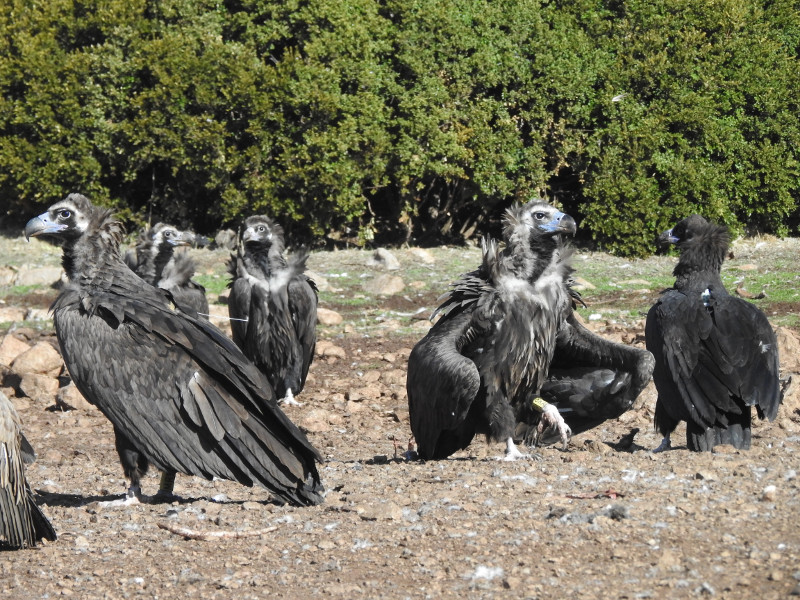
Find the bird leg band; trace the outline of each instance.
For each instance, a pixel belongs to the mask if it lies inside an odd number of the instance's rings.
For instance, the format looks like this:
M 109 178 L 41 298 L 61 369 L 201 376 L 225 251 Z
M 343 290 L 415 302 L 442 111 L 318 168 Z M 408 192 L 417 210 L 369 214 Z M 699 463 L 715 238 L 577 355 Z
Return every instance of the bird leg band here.
M 532 407 L 538 412 L 543 413 L 550 404 L 542 398 L 537 396 L 537 397 L 533 399 L 532 403 Z
M 167 471 L 162 472 L 159 488 L 159 493 L 163 493 L 170 494 L 173 492 L 176 474 L 173 470 L 173 472 Z

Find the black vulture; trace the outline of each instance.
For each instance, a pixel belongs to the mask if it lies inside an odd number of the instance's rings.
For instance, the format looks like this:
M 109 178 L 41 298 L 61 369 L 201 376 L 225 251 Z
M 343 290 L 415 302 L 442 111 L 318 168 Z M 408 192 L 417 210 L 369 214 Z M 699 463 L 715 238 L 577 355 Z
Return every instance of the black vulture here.
M 665 437 L 657 451 L 670 448 L 670 435 L 681 420 L 687 422 L 687 447 L 694 451 L 709 451 L 719 444 L 730 444 L 737 448 L 748 449 L 751 443 L 751 407 L 755 405 L 759 418 L 775 419 L 781 399 L 778 348 L 775 334 L 765 315 L 749 302 L 729 295 L 721 280 L 720 271 L 729 246 L 729 234 L 726 227 L 710 223 L 698 215 L 691 215 L 660 236 L 663 242 L 675 244 L 681 255 L 673 273 L 676 278 L 674 287 L 666 290 L 648 313 L 646 325 L 646 345 L 656 358 L 654 380 L 658 394 L 655 415 L 655 427 Z
M 529 415 L 528 406 L 535 402 L 543 417 L 556 426 L 565 445 L 571 433 L 553 405 L 544 405 L 539 397 L 555 348 L 559 325 L 566 315 L 572 299 L 563 283 L 568 265 L 564 258 L 565 247 L 562 237 L 576 231 L 574 219 L 543 202 L 534 201 L 508 210 L 504 224 L 505 247 L 501 252 L 494 240 L 484 240 L 482 265 L 455 283 L 444 302 L 437 310 L 441 317 L 422 340 L 416 344 L 409 357 L 407 383 L 412 432 L 421 458 L 434 459 L 444 458 L 469 445 L 475 434 L 485 434 L 490 441 L 505 441 L 507 459 L 522 457 L 513 440 L 518 419 Z
M 174 252 L 179 246 L 190 246 L 195 235 L 180 230 L 170 225 L 159 223 L 140 235 L 135 248 L 126 252 L 124 258 L 127 265 L 151 285 L 169 291 L 178 307 L 185 311 L 193 311 L 201 316 L 208 317 L 209 307 L 204 287 L 191 279 L 196 271 L 195 262 L 187 252 Z
M 41 538 L 54 542 L 57 538 L 56 533 L 51 524 L 35 502 L 32 491 L 26 480 L 24 465 L 32 463 L 36 456 L 20 430 L 20 419 L 13 405 L 0 390 L 0 546 L 15 549 L 34 546 Z
M 243 351 L 266 375 L 281 400 L 289 404 L 299 404 L 293 400 L 293 395 L 302 391 L 313 356 L 316 343 L 317 289 L 313 281 L 304 274 L 307 253 L 303 252 L 288 259 L 284 257 L 284 240 L 283 229 L 266 216 L 251 216 L 244 221 L 240 231 L 238 252 L 229 260 L 229 271 L 232 277 L 228 303 L 233 339 Z
M 140 495 L 140 479 L 150 463 L 165 472 L 234 480 L 248 486 L 260 484 L 281 500 L 300 505 L 321 503 L 323 490 L 315 464 L 322 459 L 303 434 L 279 409 L 270 383 L 233 342 L 207 321 L 174 309 L 168 303 L 169 295 L 138 278 L 122 261 L 119 250 L 123 227 L 108 211 L 94 206 L 81 194 L 72 194 L 26 225 L 25 236 L 47 236 L 63 246 L 63 266 L 70 280 L 52 306 L 56 331 L 68 371 L 81 393 L 107 416 L 114 426 L 120 459 L 131 484 L 128 496 L 131 501 Z
M 490 441 L 506 441 L 506 456 L 512 459 L 521 455 L 514 444 L 516 438 L 533 447 L 542 441 L 546 430 L 566 446 L 573 426 L 582 431 L 627 410 L 650 379 L 654 361 L 648 352 L 605 340 L 584 328 L 573 312 L 573 301 L 580 296 L 571 289 L 570 249 L 563 238 L 576 232 L 575 220 L 540 200 L 508 210 L 504 228 L 505 250 L 499 251 L 495 241 L 484 241 L 482 266 L 456 282 L 437 312 L 443 315 L 414 348 L 409 358 L 407 385 L 412 430 L 422 459 L 440 459 L 468 446 L 476 433 L 486 434 Z

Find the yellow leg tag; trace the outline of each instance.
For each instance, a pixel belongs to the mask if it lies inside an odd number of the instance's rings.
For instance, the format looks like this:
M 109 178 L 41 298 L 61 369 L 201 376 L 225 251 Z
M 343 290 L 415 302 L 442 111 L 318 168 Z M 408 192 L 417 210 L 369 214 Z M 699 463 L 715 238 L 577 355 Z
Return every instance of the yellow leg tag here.
M 543 412 L 549 403 L 540 397 L 533 398 L 532 404 L 533 408 L 539 412 Z

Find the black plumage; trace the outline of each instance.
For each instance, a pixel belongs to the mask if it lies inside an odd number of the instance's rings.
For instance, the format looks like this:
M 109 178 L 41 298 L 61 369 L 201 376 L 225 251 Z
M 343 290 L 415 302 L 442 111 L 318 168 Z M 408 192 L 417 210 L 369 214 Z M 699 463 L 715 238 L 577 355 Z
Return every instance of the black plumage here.
M 654 425 L 665 438 L 658 450 L 669 448 L 669 435 L 681 421 L 687 422 L 687 446 L 692 451 L 709 451 L 719 444 L 730 444 L 737 448 L 748 449 L 751 443 L 751 407 L 755 406 L 759 417 L 774 420 L 780 403 L 779 362 L 776 336 L 765 315 L 753 304 L 728 294 L 721 280 L 720 271 L 729 246 L 729 235 L 726 227 L 710 223 L 698 215 L 691 215 L 662 235 L 662 240 L 676 245 L 681 255 L 673 273 L 676 278 L 674 286 L 664 292 L 648 314 L 646 326 L 646 344 L 657 360 L 653 378 L 658 392 Z
M 513 442 L 517 422 L 531 422 L 535 411 L 529 406 L 544 382 L 555 350 L 559 325 L 566 317 L 572 299 L 563 283 L 568 268 L 562 236 L 575 233 L 575 221 L 546 203 L 535 201 L 507 211 L 504 226 L 505 248 L 501 251 L 493 240 L 484 241 L 482 266 L 456 282 L 437 312 L 442 316 L 409 355 L 407 386 L 412 431 L 421 457 L 431 459 L 444 458 L 467 446 L 476 434 L 485 434 L 490 441 L 506 441 L 509 459 L 520 455 Z M 557 413 L 551 415 L 560 421 L 560 433 L 565 443 L 569 433 Z
M 238 252 L 229 260 L 229 271 L 232 277 L 228 303 L 233 339 L 244 352 L 265 373 L 280 399 L 293 404 L 293 395 L 302 391 L 313 356 L 316 343 L 317 290 L 313 281 L 304 274 L 307 253 L 302 253 L 288 258 L 284 256 L 285 242 L 282 228 L 266 216 L 250 216 L 243 224 L 240 231 Z
M 35 546 L 36 542 L 43 539 L 54 541 L 58 538 L 51 524 L 36 503 L 25 476 L 25 466 L 34 460 L 35 455 L 21 432 L 19 417 L 13 405 L 0 390 L 0 548 L 16 549 Z
M 654 361 L 649 352 L 602 339 L 584 327 L 573 312 L 573 302 L 581 299 L 571 287 L 570 251 L 563 236 L 575 233 L 575 220 L 545 203 L 536 201 L 508 211 L 504 229 L 505 250 L 499 251 L 495 242 L 485 241 L 482 266 L 457 282 L 438 311 L 443 316 L 414 348 L 409 358 L 407 386 L 412 429 L 422 458 L 443 458 L 468 445 L 476 433 L 486 434 L 490 440 L 506 440 L 508 456 L 516 456 L 513 439 L 532 445 L 561 439 L 565 446 L 572 429 L 580 432 L 627 410 L 650 379 Z M 540 414 L 531 401 L 538 396 L 552 405 Z
M 191 279 L 196 271 L 196 264 L 187 252 L 175 252 L 178 247 L 191 245 L 194 238 L 193 233 L 181 231 L 170 225 L 159 223 L 140 235 L 135 248 L 128 251 L 124 257 L 126 264 L 143 279 L 153 286 L 167 290 L 172 296 L 174 301 L 183 311 L 196 313 L 207 318 L 209 309 L 204 287 Z
M 114 425 L 121 458 L 134 494 L 139 492 L 139 478 L 149 462 L 164 471 L 234 480 L 248 486 L 258 483 L 283 500 L 303 506 L 322 502 L 322 488 L 315 463 L 322 459 L 300 430 L 279 409 L 270 383 L 227 337 L 208 322 L 171 308 L 166 293 L 145 283 L 123 264 L 119 251 L 122 228 L 110 212 L 93 206 L 83 195 L 72 194 L 26 225 L 26 236 L 45 235 L 63 245 L 63 265 L 70 281 L 52 306 L 57 335 L 69 373 L 84 397 L 99 408 Z

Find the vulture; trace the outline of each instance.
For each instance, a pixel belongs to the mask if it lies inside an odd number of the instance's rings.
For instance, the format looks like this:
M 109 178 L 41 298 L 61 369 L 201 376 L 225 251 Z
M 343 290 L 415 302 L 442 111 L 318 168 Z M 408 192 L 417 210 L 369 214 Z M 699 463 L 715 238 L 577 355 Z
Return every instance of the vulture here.
M 231 258 L 228 265 L 231 278 L 228 303 L 233 340 L 267 377 L 281 401 L 290 404 L 298 404 L 292 397 L 303 389 L 316 346 L 317 289 L 313 281 L 304 274 L 308 253 L 304 252 L 289 258 L 284 257 L 284 240 L 283 229 L 266 216 L 251 216 L 244 221 L 240 230 L 238 251 Z
M 176 305 L 183 310 L 208 317 L 209 307 L 204 287 L 191 279 L 195 272 L 196 267 L 193 259 L 185 252 L 175 253 L 177 247 L 191 245 L 194 235 L 189 232 L 183 232 L 172 226 L 158 223 L 140 236 L 135 249 L 129 250 L 124 256 L 126 264 L 143 279 L 152 285 L 170 292 Z
M 26 480 L 24 465 L 32 463 L 36 456 L 20 429 L 20 419 L 12 404 L 0 390 L 0 547 L 15 549 L 35 546 L 36 542 L 42 539 L 53 541 L 57 539 L 56 533 L 48 519 L 34 501 L 33 494 Z
M 232 480 L 248 486 L 257 484 L 267 489 L 276 499 L 298 505 L 312 505 L 322 502 L 323 489 L 316 467 L 322 456 L 278 407 L 271 384 L 234 343 L 209 322 L 173 307 L 170 294 L 143 281 L 124 264 L 119 249 L 123 226 L 106 210 L 94 206 L 81 194 L 71 194 L 26 224 L 25 236 L 45 236 L 63 246 L 63 265 L 69 280 L 51 307 L 58 339 L 69 374 L 85 398 L 100 409 L 114 426 L 118 454 L 130 486 L 125 502 L 136 502 L 141 496 L 140 480 L 150 463 L 173 478 L 163 478 L 159 495 L 170 497 L 175 473 Z
M 515 446 L 517 439 L 531 446 L 544 442 L 548 431 L 566 447 L 572 431 L 569 421 L 580 431 L 627 410 L 650 379 L 654 361 L 648 352 L 603 340 L 582 326 L 573 312 L 573 301 L 580 296 L 571 289 L 570 249 L 564 238 L 576 232 L 575 219 L 540 200 L 508 209 L 504 222 L 502 251 L 494 240 L 484 240 L 482 265 L 456 282 L 435 314 L 442 315 L 425 337 L 416 344 L 409 356 L 407 382 L 411 426 L 421 459 L 442 459 L 468 446 L 476 433 L 485 434 L 489 441 L 505 441 L 507 460 L 524 456 Z
M 660 236 L 660 241 L 676 245 L 681 256 L 673 272 L 676 279 L 673 287 L 665 290 L 648 313 L 645 332 L 647 348 L 653 353 L 656 363 L 653 377 L 658 395 L 655 413 L 655 427 L 665 437 L 656 451 L 670 449 L 670 434 L 682 420 L 687 423 L 687 447 L 693 451 L 710 451 L 718 444 L 729 444 L 740 449 L 749 449 L 751 442 L 751 407 L 755 406 L 758 416 L 772 421 L 776 416 L 781 399 L 778 350 L 776 336 L 765 315 L 753 304 L 729 294 L 722 283 L 720 272 L 730 241 L 727 228 L 707 221 L 699 215 L 691 215 Z
M 505 441 L 507 460 L 523 456 L 514 443 L 519 440 L 530 446 L 560 440 L 566 446 L 572 431 L 583 431 L 627 410 L 650 380 L 654 359 L 647 351 L 608 341 L 585 329 L 573 311 L 573 303 L 581 298 L 572 288 L 571 251 L 564 238 L 575 233 L 575 220 L 540 200 L 508 209 L 504 222 L 502 251 L 494 240 L 484 240 L 482 266 L 458 280 L 434 314 L 442 315 L 425 337 L 416 344 L 409 357 L 407 387 L 412 432 L 422 459 L 442 459 L 468 446 L 476 433 L 485 434 L 489 441 Z

